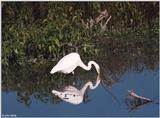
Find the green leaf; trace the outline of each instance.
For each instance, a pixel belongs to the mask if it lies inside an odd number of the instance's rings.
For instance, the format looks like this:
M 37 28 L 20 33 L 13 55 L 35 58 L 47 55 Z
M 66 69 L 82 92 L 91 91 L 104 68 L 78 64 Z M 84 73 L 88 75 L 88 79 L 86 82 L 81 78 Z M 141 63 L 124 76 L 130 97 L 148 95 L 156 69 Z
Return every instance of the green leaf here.
M 56 45 L 59 47 L 60 47 L 60 43 L 58 39 L 59 38 L 55 38 L 54 40 Z
M 13 51 L 17 54 L 18 54 L 18 50 L 16 49 Z
M 52 49 L 50 45 L 49 47 L 49 51 L 51 54 Z

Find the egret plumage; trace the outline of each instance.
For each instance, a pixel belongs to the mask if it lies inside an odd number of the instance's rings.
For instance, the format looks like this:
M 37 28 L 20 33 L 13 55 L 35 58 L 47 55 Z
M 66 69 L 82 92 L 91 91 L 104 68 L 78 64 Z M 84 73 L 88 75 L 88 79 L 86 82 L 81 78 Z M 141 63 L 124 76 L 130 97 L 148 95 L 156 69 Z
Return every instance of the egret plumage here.
M 73 73 L 74 75 L 74 69 L 78 66 L 88 71 L 89 70 L 91 69 L 92 65 L 94 65 L 98 74 L 100 74 L 100 68 L 98 64 L 94 61 L 89 61 L 88 66 L 85 65 L 82 61 L 79 54 L 77 53 L 71 53 L 65 56 L 54 66 L 50 72 L 52 74 L 56 73 L 57 72 L 61 72 L 66 74 Z

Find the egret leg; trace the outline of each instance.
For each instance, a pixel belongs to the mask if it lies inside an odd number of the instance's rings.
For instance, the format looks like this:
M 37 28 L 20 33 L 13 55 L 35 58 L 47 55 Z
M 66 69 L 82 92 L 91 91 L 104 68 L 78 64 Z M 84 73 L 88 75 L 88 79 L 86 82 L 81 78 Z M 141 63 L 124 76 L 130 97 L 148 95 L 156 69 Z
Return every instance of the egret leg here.
M 77 77 L 77 75 L 73 72 L 75 71 L 72 71 L 74 82 L 73 80 L 73 85 L 76 85 Z

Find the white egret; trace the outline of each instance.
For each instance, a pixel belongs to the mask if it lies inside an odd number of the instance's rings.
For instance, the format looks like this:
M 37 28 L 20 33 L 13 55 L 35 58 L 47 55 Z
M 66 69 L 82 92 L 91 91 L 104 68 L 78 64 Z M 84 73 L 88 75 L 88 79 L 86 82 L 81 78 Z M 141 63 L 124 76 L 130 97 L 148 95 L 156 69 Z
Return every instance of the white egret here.
M 53 74 L 57 72 L 61 72 L 67 74 L 71 73 L 71 71 L 74 75 L 74 69 L 78 66 L 86 70 L 90 70 L 92 65 L 94 65 L 98 74 L 100 74 L 100 68 L 98 64 L 94 61 L 90 61 L 88 64 L 88 66 L 85 65 L 82 61 L 79 54 L 77 53 L 71 53 L 65 56 L 54 66 L 50 72 L 52 74 Z
M 62 91 L 52 90 L 52 93 L 56 95 L 63 100 L 72 104 L 76 104 L 74 105 L 82 103 L 84 95 L 85 92 L 88 87 L 91 89 L 95 89 L 100 83 L 100 77 L 98 74 L 96 83 L 93 87 L 93 85 L 91 81 L 88 82 L 79 90 L 76 88 L 72 86 L 64 87 L 66 88 Z

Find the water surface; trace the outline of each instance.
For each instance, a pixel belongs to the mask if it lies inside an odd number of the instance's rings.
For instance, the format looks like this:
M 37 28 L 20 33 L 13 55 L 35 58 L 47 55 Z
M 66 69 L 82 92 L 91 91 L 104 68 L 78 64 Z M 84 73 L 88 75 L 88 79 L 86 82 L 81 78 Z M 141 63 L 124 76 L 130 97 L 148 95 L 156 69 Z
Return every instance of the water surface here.
M 76 68 L 75 75 L 66 75 L 58 73 L 51 75 L 49 73 L 54 63 L 50 62 L 43 64 L 28 64 L 22 67 L 18 66 L 2 67 L 2 115 L 31 116 L 109 116 L 146 116 L 155 117 L 159 116 L 159 104 L 153 102 L 143 105 L 131 111 L 129 109 L 125 103 L 125 99 L 128 94 L 128 90 L 134 89 L 138 95 L 141 95 L 147 98 L 153 99 L 155 101 L 159 101 L 159 77 L 158 48 L 155 42 L 149 41 L 144 42 L 138 41 L 132 45 L 132 43 L 128 42 L 124 45 L 118 42 L 110 40 L 107 40 L 105 44 L 101 46 L 100 53 L 96 56 L 91 57 L 87 55 L 83 55 L 82 59 L 86 65 L 89 60 L 94 60 L 100 65 L 101 69 L 101 76 L 102 82 L 96 89 L 92 90 L 88 89 L 84 95 L 84 99 L 82 103 L 78 105 L 74 105 L 61 100 L 61 99 L 51 93 L 52 89 L 60 90 L 69 85 L 75 86 L 76 88 L 80 89 L 86 82 L 91 81 L 95 83 L 97 75 L 94 67 L 91 71 L 87 72 L 80 68 Z

